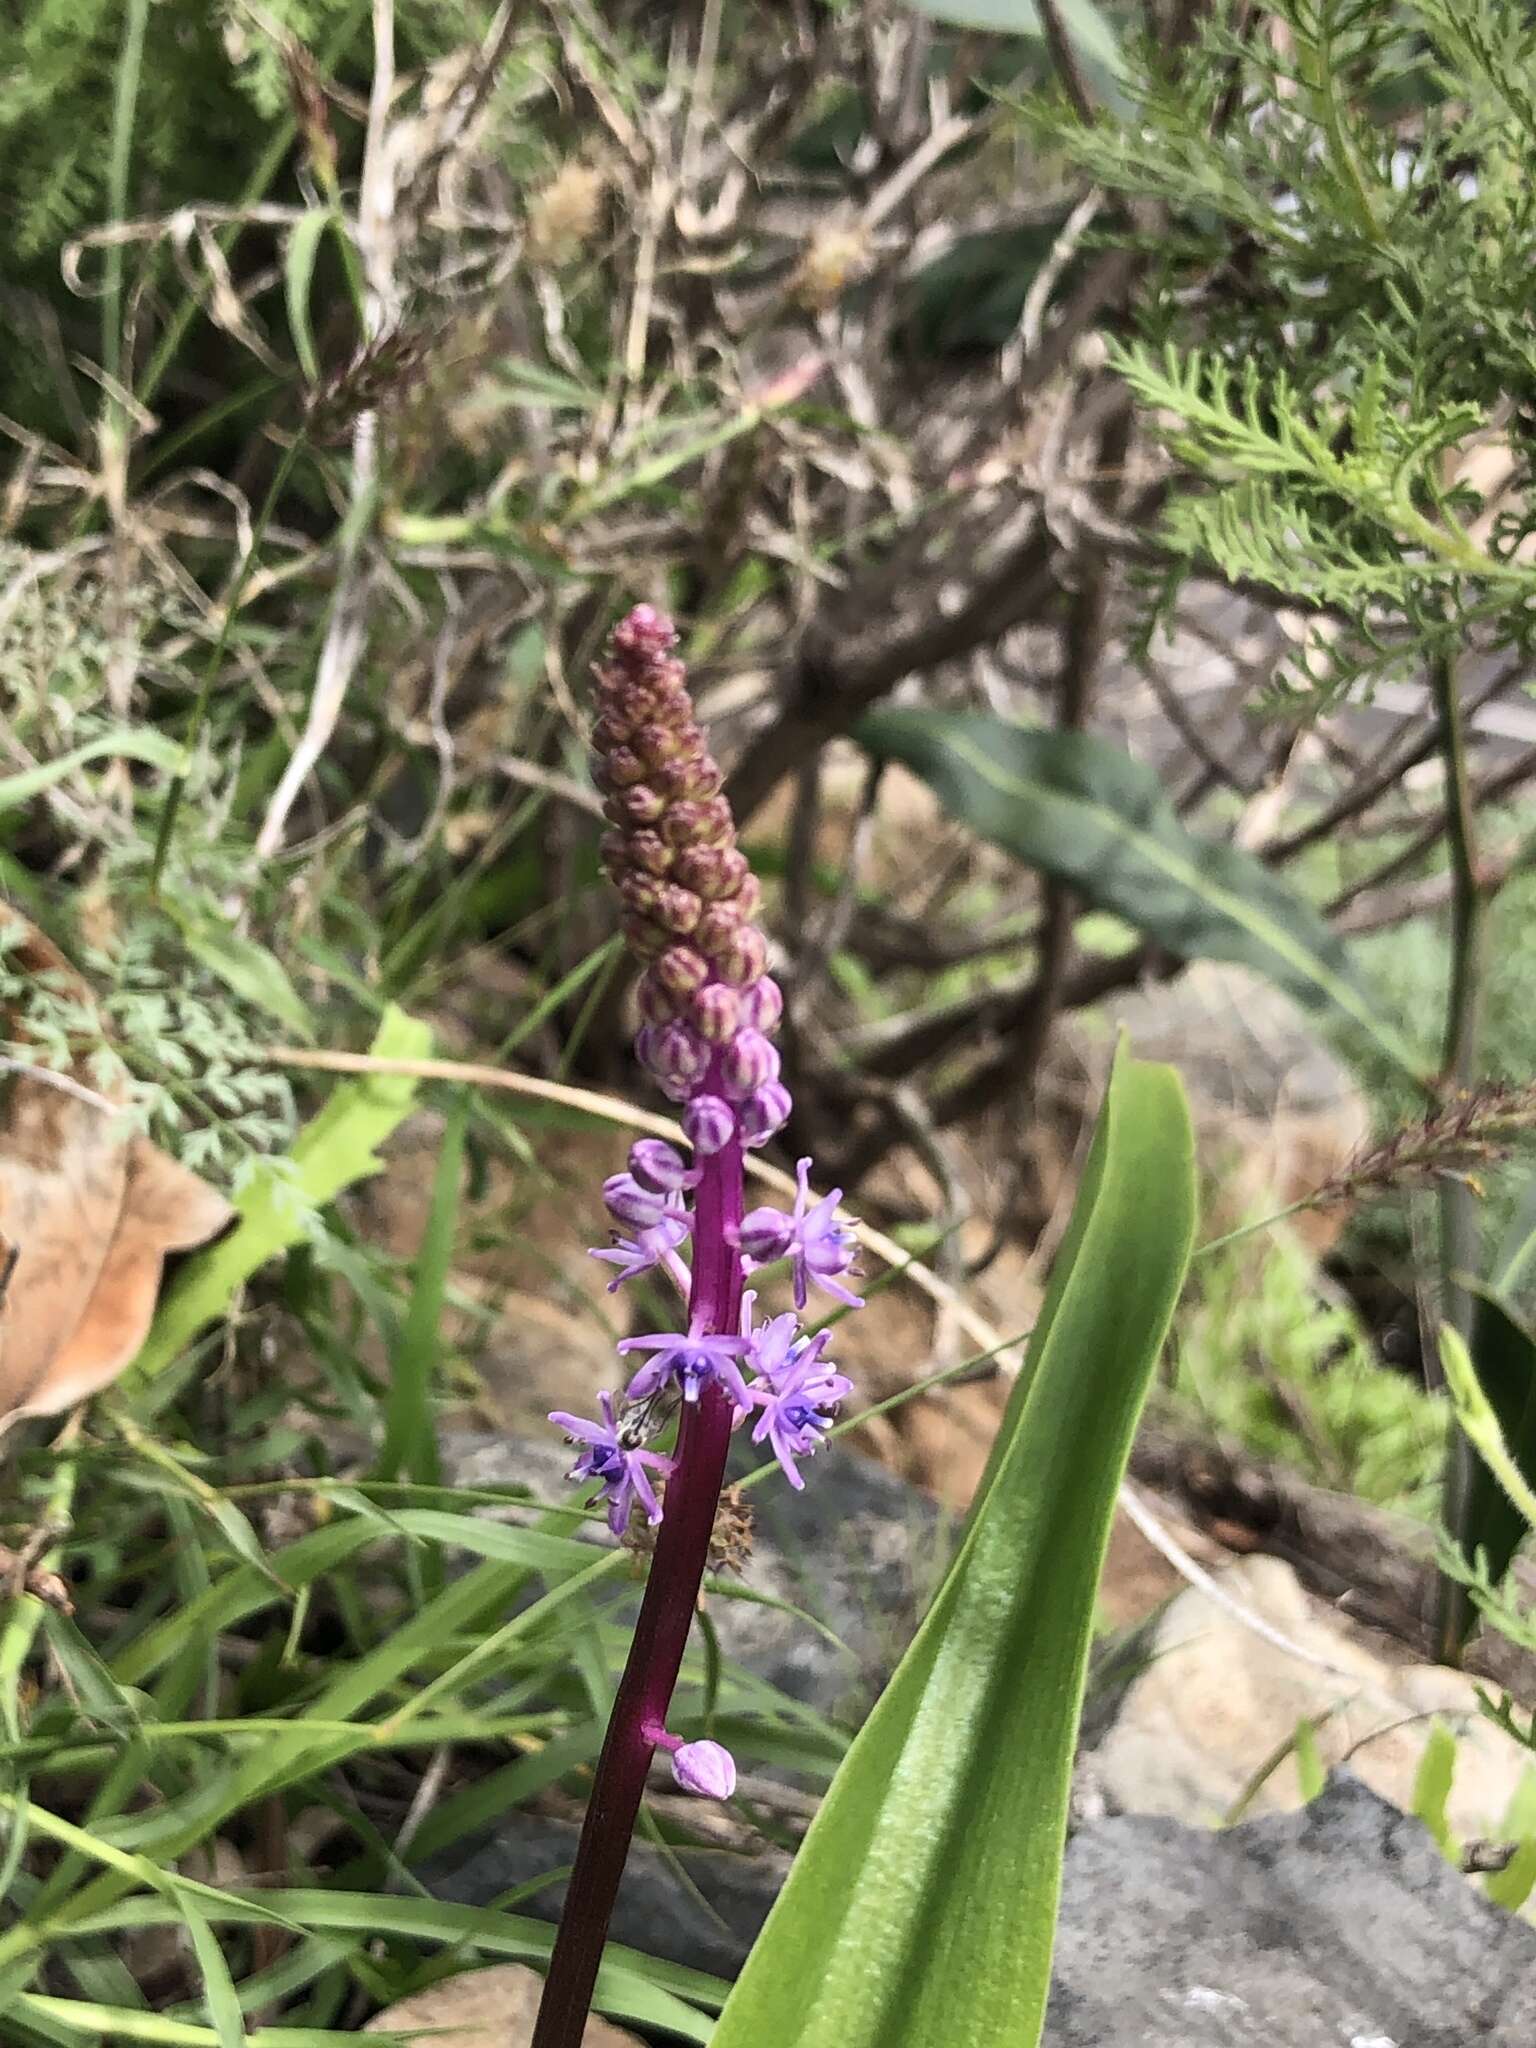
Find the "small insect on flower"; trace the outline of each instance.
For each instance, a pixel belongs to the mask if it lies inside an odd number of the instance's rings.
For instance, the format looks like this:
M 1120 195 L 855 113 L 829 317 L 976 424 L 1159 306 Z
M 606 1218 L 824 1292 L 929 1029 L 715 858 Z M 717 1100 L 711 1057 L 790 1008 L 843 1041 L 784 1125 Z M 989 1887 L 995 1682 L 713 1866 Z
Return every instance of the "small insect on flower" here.
M 605 1391 L 598 1396 L 603 1418 L 601 1424 L 561 1411 L 551 1412 L 549 1420 L 564 1431 L 568 1438 L 584 1447 L 569 1475 L 573 1480 L 596 1480 L 608 1505 L 608 1523 L 615 1536 L 624 1534 L 636 1499 L 640 1502 L 652 1526 L 661 1520 L 661 1507 L 649 1474 L 669 1475 L 675 1461 L 636 1442 L 627 1409 L 619 1409 L 612 1394 Z

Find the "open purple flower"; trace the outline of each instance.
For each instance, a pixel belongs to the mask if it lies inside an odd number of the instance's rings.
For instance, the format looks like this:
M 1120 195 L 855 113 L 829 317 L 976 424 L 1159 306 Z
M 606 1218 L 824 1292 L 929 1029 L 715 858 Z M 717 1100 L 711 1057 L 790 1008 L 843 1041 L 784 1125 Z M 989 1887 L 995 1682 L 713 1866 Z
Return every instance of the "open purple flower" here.
M 761 1376 L 750 1387 L 752 1402 L 762 1410 L 751 1434 L 754 1444 L 767 1441 L 791 1485 L 799 1491 L 805 1485 L 795 1459 L 815 1455 L 834 1420 L 836 1407 L 852 1390 L 853 1383 L 822 1356 L 830 1334 L 825 1331 L 781 1345 L 779 1326 L 792 1319 L 781 1315 L 767 1325 L 755 1356 Z
M 664 1214 L 652 1227 L 637 1229 L 633 1238 L 616 1237 L 614 1245 L 607 1248 L 590 1248 L 590 1256 L 620 1268 L 607 1290 L 613 1293 L 625 1282 L 660 1266 L 667 1271 L 686 1299 L 690 1278 L 688 1268 L 677 1255 L 678 1249 L 690 1234 L 691 1220 L 685 1212 Z
M 753 1268 L 787 1256 L 791 1259 L 796 1309 L 804 1310 L 812 1280 L 844 1305 L 862 1308 L 863 1300 L 842 1285 L 840 1277 L 851 1270 L 857 1251 L 857 1238 L 834 1215 L 843 1191 L 839 1188 L 812 1204 L 808 1179 L 814 1162 L 804 1157 L 797 1164 L 797 1196 L 789 1215 L 767 1207 L 750 1212 L 737 1228 L 736 1241 Z
M 673 1459 L 626 1442 L 613 1394 L 604 1391 L 598 1397 L 604 1421 L 597 1423 L 557 1410 L 548 1417 L 574 1441 L 584 1446 L 569 1476 L 574 1480 L 596 1480 L 608 1505 L 608 1524 L 615 1535 L 625 1534 L 634 1502 L 638 1498 L 652 1526 L 661 1520 L 661 1508 L 648 1472 L 667 1474 L 673 1470 Z
M 672 1332 L 624 1339 L 617 1347 L 621 1354 L 648 1350 L 652 1355 L 629 1382 L 626 1398 L 632 1402 L 646 1399 L 670 1379 L 675 1379 L 686 1401 L 695 1402 L 703 1386 L 718 1379 L 741 1410 L 750 1407 L 750 1394 L 738 1363 L 748 1347 L 740 1336 Z

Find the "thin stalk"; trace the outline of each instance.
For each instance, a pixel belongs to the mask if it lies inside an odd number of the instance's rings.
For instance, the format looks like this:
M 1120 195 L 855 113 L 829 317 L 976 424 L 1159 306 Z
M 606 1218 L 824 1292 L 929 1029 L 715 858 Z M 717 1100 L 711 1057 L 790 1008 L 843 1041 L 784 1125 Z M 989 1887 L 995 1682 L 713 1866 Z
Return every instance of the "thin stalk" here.
M 130 164 L 149 0 L 130 0 L 116 73 L 108 178 L 109 218 L 114 226 L 120 225 L 127 213 Z M 102 366 L 112 385 L 122 382 L 122 297 L 124 266 L 124 244 L 110 240 L 105 251 L 105 287 L 102 299 Z M 119 397 L 109 387 L 108 416 L 116 432 L 126 424 Z
M 580 2048 L 605 1942 L 655 1746 L 652 1733 L 665 1723 L 702 1584 L 730 1440 L 733 1403 L 716 1382 L 710 1382 L 684 1410 L 674 1470 L 668 1482 L 652 1566 L 595 1776 L 531 2048 Z M 736 1141 L 700 1163 L 703 1176 L 697 1191 L 694 1233 L 695 1260 L 689 1305 L 689 1328 L 701 1334 L 736 1334 L 741 1327 L 742 1260 L 726 1234 L 740 1222 L 744 1207 L 742 1149 Z
M 1479 876 L 1475 816 L 1454 657 L 1437 656 L 1430 675 L 1439 716 L 1446 789 L 1446 836 L 1453 883 L 1451 901 L 1451 975 L 1447 998 L 1440 1077 L 1442 1089 L 1469 1089 L 1476 1080 L 1483 993 L 1486 898 Z M 1438 1196 L 1441 1314 L 1464 1339 L 1471 1333 L 1472 1301 L 1462 1280 L 1477 1264 L 1479 1234 L 1475 1192 L 1462 1179 L 1444 1179 Z M 1444 1519 L 1455 1541 L 1463 1542 L 1468 1502 L 1478 1460 L 1471 1444 L 1459 1428 L 1452 1431 L 1444 1482 Z M 1439 1656 L 1446 1662 L 1457 1662 L 1468 1619 L 1467 1589 L 1442 1573 L 1437 1590 L 1436 1632 Z

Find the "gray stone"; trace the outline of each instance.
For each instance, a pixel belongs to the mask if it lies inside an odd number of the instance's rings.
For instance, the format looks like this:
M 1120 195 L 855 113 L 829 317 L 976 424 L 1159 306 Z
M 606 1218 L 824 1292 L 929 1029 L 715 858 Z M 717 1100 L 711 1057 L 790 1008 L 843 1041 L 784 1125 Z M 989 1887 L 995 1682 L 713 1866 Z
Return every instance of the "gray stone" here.
M 1055 1978 L 1044 2048 L 1437 2048 L 1528 2048 L 1536 2038 L 1536 1930 L 1490 1904 L 1442 1859 L 1426 1830 L 1341 1772 L 1316 1802 L 1298 1812 L 1208 1834 L 1153 1816 L 1123 1816 L 1096 1823 L 1075 1835 L 1067 1855 Z
M 666 1853 L 639 1841 L 632 1846 L 611 1926 L 611 1938 L 648 1955 L 730 1978 L 736 1975 L 784 1880 L 790 1860 L 786 1853 L 766 1848 L 751 1854 L 720 1848 L 672 1847 Z M 579 1829 L 574 1823 L 525 1813 L 511 1813 L 497 1833 L 455 1864 L 445 1857 L 416 1873 L 436 1898 L 460 1904 L 484 1906 L 550 1872 L 566 1872 L 573 1861 Z M 518 1900 L 518 1910 L 549 1920 L 558 1920 L 567 1887 L 558 1881 Z
M 1529 2048 L 1536 2039 L 1536 1929 L 1492 1906 L 1441 1857 L 1426 1830 L 1346 1773 L 1337 1773 L 1319 1799 L 1299 1812 L 1209 1833 L 1154 1815 L 1091 1821 L 1074 1835 L 1067 1852 L 1053 1989 L 1043 2048 L 1475 2048 Z M 730 1977 L 738 1970 L 787 1873 L 788 1856 L 692 1847 L 668 1853 L 640 1843 L 633 1847 L 613 1924 L 614 1938 L 649 1954 Z M 480 1905 L 571 1862 L 577 1831 L 573 1823 L 522 1815 L 454 1869 L 421 1872 L 441 1899 Z M 559 1882 L 519 1904 L 541 1917 L 557 1918 L 565 1887 Z

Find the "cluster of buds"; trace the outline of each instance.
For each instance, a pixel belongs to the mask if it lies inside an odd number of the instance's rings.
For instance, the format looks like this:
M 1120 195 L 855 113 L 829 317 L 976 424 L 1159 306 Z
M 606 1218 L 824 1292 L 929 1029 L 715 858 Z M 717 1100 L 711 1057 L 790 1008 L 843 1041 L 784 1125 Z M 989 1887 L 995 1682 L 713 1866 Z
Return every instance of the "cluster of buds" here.
M 597 672 L 597 771 L 610 826 L 601 844 L 602 862 L 623 903 L 622 925 L 630 948 L 647 963 L 637 991 L 642 1019 L 636 1055 L 669 1099 L 684 1106 L 683 1125 L 696 1154 L 715 1155 L 734 1139 L 761 1146 L 782 1127 L 791 1109 L 772 1039 L 784 1007 L 780 990 L 766 972 L 766 943 L 755 921 L 761 890 L 738 846 L 721 774 L 693 717 L 683 664 L 672 655 L 676 630 L 650 606 L 639 606 L 615 629 L 609 661 Z
M 619 1354 L 640 1360 L 620 1394 L 604 1393 L 598 1422 L 557 1411 L 551 1418 L 580 1449 L 570 1477 L 596 1486 L 614 1533 L 623 1536 L 637 1506 L 654 1525 L 668 1516 L 673 1497 L 702 1482 L 690 1459 L 689 1414 L 719 1416 L 720 1446 L 707 1486 L 718 1497 L 726 1431 L 747 1427 L 797 1489 L 805 1484 L 798 1463 L 818 1450 L 853 1384 L 826 1357 L 830 1332 L 807 1333 L 798 1321 L 814 1284 L 844 1308 L 863 1305 L 847 1285 L 857 1248 L 855 1234 L 836 1216 L 841 1190 L 812 1199 L 810 1158 L 799 1160 L 794 1206 L 743 1213 L 743 1151 L 763 1144 L 784 1126 L 792 1108 L 773 1038 L 783 1007 L 756 918 L 760 890 L 739 849 L 720 774 L 694 718 L 671 623 L 649 606 L 639 606 L 617 627 L 598 679 L 597 770 L 609 823 L 601 857 L 623 903 L 624 934 L 643 963 L 637 1057 L 665 1095 L 679 1106 L 691 1157 L 658 1138 L 641 1140 L 603 1190 L 615 1240 L 593 1254 L 616 1268 L 611 1290 L 645 1273 L 670 1281 L 686 1306 L 686 1328 L 623 1340 Z M 672 1753 L 679 1783 L 724 1797 L 730 1759 L 698 1768 L 701 1745 L 680 1745 L 657 1721 L 649 1740 Z M 748 1278 L 785 1262 L 796 1308 L 759 1322 Z M 652 1446 L 681 1417 L 675 1453 Z

